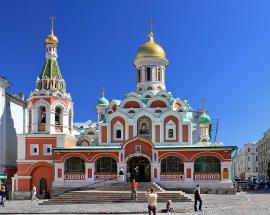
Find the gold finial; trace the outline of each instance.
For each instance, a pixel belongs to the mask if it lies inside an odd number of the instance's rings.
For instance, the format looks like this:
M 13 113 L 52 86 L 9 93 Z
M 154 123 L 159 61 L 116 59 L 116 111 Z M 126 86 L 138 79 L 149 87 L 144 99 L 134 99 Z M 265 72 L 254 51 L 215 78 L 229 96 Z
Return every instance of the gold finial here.
M 149 25 L 150 29 L 149 36 L 149 40 L 153 41 L 153 24 L 154 20 L 151 18 L 149 18 Z
M 201 100 L 202 104 L 202 108 L 204 114 L 205 112 L 205 104 L 207 100 L 206 98 L 202 98 Z
M 50 16 L 49 19 L 51 22 L 51 34 L 54 34 L 54 20 L 57 18 L 53 16 Z
M 104 83 L 102 83 L 102 97 L 106 96 L 105 95 L 105 93 L 104 90 L 105 92 L 104 87 Z

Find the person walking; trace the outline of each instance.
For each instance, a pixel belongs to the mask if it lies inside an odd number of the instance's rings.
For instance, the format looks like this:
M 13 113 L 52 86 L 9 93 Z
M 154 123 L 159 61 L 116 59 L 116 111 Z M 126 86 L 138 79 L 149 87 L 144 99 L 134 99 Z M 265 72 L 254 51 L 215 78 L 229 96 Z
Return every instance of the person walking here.
M 36 196 L 36 188 L 37 187 L 33 186 L 32 191 L 32 198 L 31 199 L 33 203 L 34 200 L 39 201 L 39 200 Z
M 197 203 L 199 200 L 199 210 L 201 211 L 202 206 L 202 202 L 200 192 L 200 188 L 199 184 L 197 185 L 196 186 L 196 187 L 194 191 L 194 200 L 195 198 L 194 205 L 194 210 L 197 211 Z
M 131 200 L 134 200 L 134 196 L 135 197 L 135 201 L 137 201 L 137 192 L 138 184 L 135 180 L 134 178 L 131 183 Z
M 119 177 L 120 181 L 119 179 L 120 182 L 124 182 L 125 178 L 124 180 L 124 172 L 123 168 L 121 168 L 119 173 Z
M 1 204 L 4 208 L 5 207 L 6 199 L 7 196 L 5 187 L 4 184 L 1 188 L 1 193 L 0 191 L 1 195 Z
M 151 215 L 153 211 L 153 214 L 154 215 L 156 215 L 157 200 L 158 196 L 155 192 L 155 188 L 151 187 L 145 194 L 146 197 L 148 202 L 148 211 L 149 215 Z

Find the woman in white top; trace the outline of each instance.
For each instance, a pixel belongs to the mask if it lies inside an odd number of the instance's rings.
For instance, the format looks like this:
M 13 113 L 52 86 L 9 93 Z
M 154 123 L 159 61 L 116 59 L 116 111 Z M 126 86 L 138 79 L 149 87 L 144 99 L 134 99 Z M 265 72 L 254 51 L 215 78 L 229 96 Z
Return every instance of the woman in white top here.
M 155 192 L 155 188 L 151 187 L 145 194 L 146 197 L 148 201 L 148 211 L 149 215 L 151 215 L 152 211 L 153 213 L 153 215 L 156 215 L 157 200 L 158 196 Z

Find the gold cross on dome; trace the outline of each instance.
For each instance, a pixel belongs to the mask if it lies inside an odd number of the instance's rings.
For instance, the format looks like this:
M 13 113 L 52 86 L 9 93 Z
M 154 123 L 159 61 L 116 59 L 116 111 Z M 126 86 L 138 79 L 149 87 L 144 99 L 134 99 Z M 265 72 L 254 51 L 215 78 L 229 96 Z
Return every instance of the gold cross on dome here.
M 205 108 L 205 104 L 207 100 L 206 98 L 202 98 L 201 100 L 202 104 L 202 109 L 204 112 Z
M 49 19 L 51 22 L 51 31 L 53 34 L 54 28 L 54 20 L 57 18 L 54 16 L 50 16 Z
M 151 33 L 152 31 L 152 27 L 154 20 L 151 18 L 149 18 L 150 30 Z

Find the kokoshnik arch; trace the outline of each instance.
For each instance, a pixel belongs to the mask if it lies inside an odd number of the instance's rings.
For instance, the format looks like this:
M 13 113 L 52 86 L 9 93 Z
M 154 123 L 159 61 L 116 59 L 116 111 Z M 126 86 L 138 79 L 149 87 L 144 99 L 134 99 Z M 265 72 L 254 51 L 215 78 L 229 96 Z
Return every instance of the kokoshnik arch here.
M 96 105 L 97 113 L 97 126 L 87 128 L 80 133 L 73 129 L 73 104 L 70 94 L 66 92 L 66 83 L 62 76 L 57 60 L 58 38 L 54 35 L 53 27 L 45 41 L 46 49 L 46 59 L 41 73 L 37 79 L 35 89 L 31 92 L 27 102 L 28 126 L 28 132 L 18 136 L 17 172 L 13 179 L 13 192 L 18 198 L 30 195 L 31 187 L 35 185 L 39 193 L 57 188 L 67 188 L 89 184 L 96 181 L 113 178 L 117 176 L 121 168 L 138 181 L 146 181 L 157 182 L 166 187 L 191 188 L 199 182 L 202 187 L 232 189 L 233 185 L 231 178 L 231 155 L 236 146 L 225 146 L 218 142 L 211 142 L 209 132 L 211 121 L 208 112 L 203 108 L 195 112 L 187 101 L 176 97 L 166 90 L 166 69 L 169 63 L 163 48 L 155 42 L 152 30 L 150 31 L 148 41 L 140 47 L 134 61 L 135 71 L 137 75 L 136 86 L 136 91 L 128 93 L 122 100 L 107 101 L 103 92 Z

